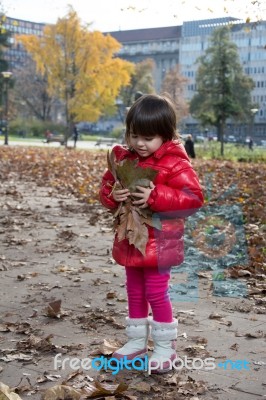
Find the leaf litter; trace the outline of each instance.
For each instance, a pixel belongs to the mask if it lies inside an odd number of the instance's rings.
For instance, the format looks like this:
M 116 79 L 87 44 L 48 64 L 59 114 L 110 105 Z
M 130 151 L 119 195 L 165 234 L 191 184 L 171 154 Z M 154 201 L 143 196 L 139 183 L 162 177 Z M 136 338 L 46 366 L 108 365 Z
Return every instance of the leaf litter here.
M 54 187 L 50 192 L 51 197 L 55 190 L 63 194 L 72 193 L 82 202 L 80 207 L 89 212 L 91 221 L 105 224 L 113 222 L 99 209 L 98 192 L 100 177 L 99 171 L 104 172 L 106 161 L 106 153 L 96 153 L 92 158 L 89 152 L 77 152 L 35 149 L 0 148 L 0 174 L 3 181 L 16 178 L 4 194 L 10 199 L 3 204 L 5 208 L 18 215 L 35 217 L 37 223 L 41 217 L 36 213 L 28 208 L 15 205 L 14 200 L 22 200 L 22 195 L 14 183 L 17 179 L 33 181 L 40 186 Z M 265 247 L 265 238 L 261 234 L 265 228 L 264 212 L 265 204 L 265 194 L 263 188 L 263 176 L 265 176 L 265 166 L 261 166 L 249 164 L 242 165 L 228 162 L 195 160 L 195 166 L 207 194 L 206 176 L 215 175 L 212 185 L 212 192 L 210 197 L 206 199 L 206 204 L 210 206 L 214 204 L 227 205 L 240 205 L 244 216 L 248 253 L 248 265 L 236 264 L 227 270 L 227 275 L 235 280 L 245 280 L 249 287 L 249 296 L 254 299 L 255 306 L 251 306 L 247 312 L 263 312 L 264 305 L 263 298 L 265 291 L 265 259 L 261 250 Z M 91 396 L 95 398 L 116 398 L 141 399 L 145 398 L 145 388 L 150 388 L 154 398 L 167 399 L 173 399 L 195 398 L 208 390 L 203 382 L 197 382 L 190 377 L 179 374 L 168 374 L 163 377 L 142 377 L 140 382 L 131 377 L 123 376 L 124 381 L 130 380 L 135 389 L 121 385 L 125 391 L 115 392 L 119 385 L 111 388 L 98 383 L 102 380 L 107 386 L 112 380 L 110 374 L 100 374 L 97 385 L 88 375 L 81 373 L 75 383 L 75 377 L 58 386 L 59 390 L 51 394 L 51 400 L 57 400 L 73 389 L 72 395 L 78 398 L 85 398 Z M 12 359 L 12 355 L 19 358 L 21 362 L 34 360 L 35 352 L 40 351 L 40 343 L 45 344 L 44 348 L 48 351 L 60 351 L 47 336 L 39 337 L 34 335 L 30 324 L 10 323 L 1 321 L 2 332 L 8 332 L 12 331 L 16 334 L 26 334 L 29 338 L 21 343 L 21 349 L 6 349 L 5 357 Z M 88 318 L 69 316 L 84 325 L 84 329 L 93 329 L 94 321 L 105 326 L 106 324 L 116 328 L 115 312 L 105 315 L 102 310 L 89 310 Z M 187 347 L 187 354 L 207 354 L 205 347 L 207 343 L 195 340 L 195 344 Z M 19 227 L 30 228 L 25 222 L 21 225 L 15 217 L 8 220 L 0 220 L 12 232 L 18 232 Z M 12 246 L 19 246 L 28 243 L 17 236 L 8 236 L 5 243 Z M 75 238 L 74 232 L 67 230 L 60 230 L 57 237 L 67 242 Z M 98 354 L 111 352 L 111 342 L 108 340 L 97 348 Z M 261 331 L 243 333 L 249 340 L 263 338 L 265 334 Z M 86 393 L 75 392 L 75 386 L 86 386 L 89 381 L 91 385 Z M 58 380 L 60 375 L 44 374 L 39 380 Z M 1 256 L 0 262 L 5 263 L 5 268 L 13 268 L 18 266 Z M 237 178 L 238 190 L 232 190 L 230 194 L 223 197 L 223 193 L 233 185 Z M 71 210 L 71 206 L 61 203 L 61 209 L 67 212 L 75 212 L 75 209 Z M 202 279 L 208 279 L 210 271 L 204 272 L 198 271 Z M 109 297 L 113 300 L 117 300 L 115 292 L 109 291 Z M 54 309 L 55 320 L 60 313 L 61 309 Z M 67 352 L 75 347 L 65 346 L 62 350 Z M 246 307 L 240 305 L 237 307 L 240 311 Z M 108 282 L 101 279 L 99 285 Z M 5 393 L 8 393 L 14 389 L 5 389 Z M 28 352 L 23 354 L 23 345 Z M 251 195 L 256 191 L 256 199 Z M 23 260 L 21 266 L 26 266 Z M 226 181 L 227 188 L 223 188 Z M 170 390 L 173 385 L 175 390 Z M 15 388 L 18 393 L 20 388 Z M 216 320 L 222 321 L 222 317 Z M 110 390 L 107 394 L 104 390 Z M 28 389 L 30 394 L 30 385 Z

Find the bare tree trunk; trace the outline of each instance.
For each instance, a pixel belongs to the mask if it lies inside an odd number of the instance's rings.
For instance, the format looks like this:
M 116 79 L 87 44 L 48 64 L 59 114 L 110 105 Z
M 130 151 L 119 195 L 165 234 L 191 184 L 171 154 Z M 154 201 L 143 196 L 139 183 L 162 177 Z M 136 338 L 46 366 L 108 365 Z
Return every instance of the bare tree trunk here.
M 64 133 L 64 140 L 65 148 L 67 148 L 67 144 L 69 135 L 69 124 L 70 126 L 69 116 L 68 99 L 68 93 L 66 89 L 65 107 L 66 123 L 66 129 Z
M 221 144 L 221 148 L 220 152 L 221 156 L 224 156 L 224 133 L 225 125 L 225 121 L 222 120 L 218 126 L 218 136 L 220 139 Z

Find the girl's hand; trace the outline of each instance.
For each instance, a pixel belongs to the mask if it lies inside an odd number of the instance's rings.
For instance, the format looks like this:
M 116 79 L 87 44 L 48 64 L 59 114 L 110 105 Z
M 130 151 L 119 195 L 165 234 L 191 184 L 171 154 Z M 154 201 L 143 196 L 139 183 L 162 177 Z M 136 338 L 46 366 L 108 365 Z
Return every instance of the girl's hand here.
M 150 186 L 151 187 L 147 188 L 140 186 L 136 186 L 137 190 L 139 190 L 139 192 L 136 192 L 132 193 L 133 196 L 139 198 L 139 200 L 136 200 L 131 203 L 134 205 L 139 206 L 139 208 L 144 208 L 148 207 L 147 201 L 148 201 L 151 192 L 155 187 L 156 186 L 152 183 L 154 182 L 150 182 Z
M 130 191 L 127 189 L 115 189 L 112 194 L 113 195 L 113 199 L 117 202 L 122 202 L 126 200 L 130 195 Z

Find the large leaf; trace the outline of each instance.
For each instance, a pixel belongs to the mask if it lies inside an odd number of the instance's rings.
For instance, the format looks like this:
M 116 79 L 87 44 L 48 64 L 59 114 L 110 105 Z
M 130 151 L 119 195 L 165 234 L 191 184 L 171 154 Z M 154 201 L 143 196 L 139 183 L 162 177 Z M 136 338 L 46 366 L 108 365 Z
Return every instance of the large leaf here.
M 128 238 L 129 244 L 133 245 L 145 256 L 146 247 L 148 240 L 148 225 L 161 229 L 160 219 L 152 219 L 152 211 L 148 208 L 142 209 L 132 204 L 133 196 L 132 196 L 126 200 L 128 201 L 121 203 L 114 215 L 115 217 L 115 227 L 117 234 L 118 242 Z M 108 168 L 123 188 L 127 188 L 132 193 L 137 191 L 136 186 L 149 187 L 151 183 L 159 172 L 150 168 L 142 168 L 137 165 L 138 160 L 124 160 L 120 162 L 115 161 L 113 152 L 107 156 Z
M 153 181 L 156 176 L 158 172 L 150 168 L 142 168 L 137 166 L 138 160 L 137 159 L 133 160 L 124 160 L 117 164 L 116 169 L 117 176 L 119 180 L 123 187 L 128 188 L 131 192 L 135 192 L 137 186 L 149 187 L 151 181 Z
M 107 154 L 107 165 L 109 170 L 112 174 L 115 180 L 117 179 L 116 170 L 114 154 L 114 152 L 112 152 L 110 153 L 108 149 Z
M 129 200 L 120 208 L 120 212 L 116 220 L 116 228 L 118 240 L 119 241 L 126 239 L 128 239 L 130 244 L 134 245 L 144 256 L 148 239 L 148 231 L 147 227 L 145 223 L 148 223 L 148 218 L 147 220 L 138 212 L 138 208 L 132 205 L 131 200 Z

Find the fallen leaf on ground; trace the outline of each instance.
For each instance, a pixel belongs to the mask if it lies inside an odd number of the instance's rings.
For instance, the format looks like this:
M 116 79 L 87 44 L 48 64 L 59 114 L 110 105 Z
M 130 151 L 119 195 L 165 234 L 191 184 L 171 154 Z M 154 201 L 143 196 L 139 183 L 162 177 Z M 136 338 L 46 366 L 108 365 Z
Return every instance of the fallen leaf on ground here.
M 65 385 L 58 385 L 48 389 L 45 392 L 42 399 L 45 400 L 65 400 L 69 399 L 74 400 L 93 398 L 101 396 L 101 397 L 105 395 L 108 396 L 115 394 L 122 394 L 126 390 L 128 386 L 123 383 L 114 384 L 110 384 L 102 382 L 96 382 L 91 383 L 87 383 L 85 387 L 81 389 L 76 389 L 72 387 Z
M 115 341 L 111 341 L 104 339 L 103 342 L 98 349 L 91 352 L 90 351 L 90 355 L 110 355 L 116 350 L 120 347 L 120 343 L 119 343 Z
M 209 319 L 222 319 L 223 317 L 223 316 L 217 313 L 214 312 L 209 315 Z
M 21 400 L 21 397 L 19 395 L 12 391 L 12 389 L 6 385 L 4 383 L 0 382 L 0 400 Z
M 260 330 L 257 331 L 253 333 L 246 333 L 245 336 L 249 338 L 262 338 L 266 336 L 265 332 L 264 332 Z
M 58 300 L 51 302 L 48 304 L 47 311 L 47 316 L 49 317 L 56 318 L 60 318 L 61 314 L 61 300 Z

